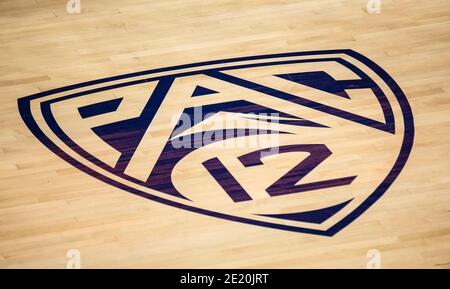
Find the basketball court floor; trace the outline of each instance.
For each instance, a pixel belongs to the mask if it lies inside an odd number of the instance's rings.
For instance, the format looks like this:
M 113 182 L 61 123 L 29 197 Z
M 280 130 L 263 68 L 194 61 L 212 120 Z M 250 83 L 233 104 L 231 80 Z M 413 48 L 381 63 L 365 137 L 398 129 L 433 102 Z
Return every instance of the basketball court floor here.
M 450 268 L 450 2 L 400 0 L 210 1 L 188 0 L 0 0 L 0 268 Z

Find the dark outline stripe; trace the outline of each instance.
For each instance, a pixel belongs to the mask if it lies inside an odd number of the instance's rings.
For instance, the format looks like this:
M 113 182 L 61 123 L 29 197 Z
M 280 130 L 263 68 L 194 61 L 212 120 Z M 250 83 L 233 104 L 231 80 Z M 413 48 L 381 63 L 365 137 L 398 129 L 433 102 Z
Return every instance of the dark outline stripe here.
M 42 92 L 24 97 L 18 99 L 18 104 L 19 112 L 24 122 L 33 134 L 48 148 L 54 153 L 75 167 L 96 178 L 108 184 L 142 197 L 178 208 L 219 218 L 250 224 L 284 230 L 305 233 L 327 236 L 332 236 L 341 230 L 352 222 L 363 213 L 381 197 L 396 179 L 404 167 L 411 151 L 414 141 L 414 121 L 411 108 L 404 93 L 398 85 L 382 68 L 372 61 L 364 56 L 350 49 L 342 49 L 340 50 L 334 50 L 299 52 L 264 55 L 246 57 L 204 62 L 169 67 L 127 74 L 86 82 Z M 30 101 L 34 99 L 87 86 L 146 74 L 207 65 L 237 61 L 241 61 L 280 57 L 311 55 L 338 54 L 346 54 L 361 62 L 371 69 L 385 82 L 395 95 L 399 103 L 403 115 L 404 127 L 404 135 L 401 149 L 398 157 L 393 167 L 386 177 L 370 196 L 344 218 L 325 231 L 266 222 L 233 216 L 190 206 L 168 200 L 140 191 L 108 178 L 85 166 L 71 157 L 54 144 L 40 129 L 31 114 Z

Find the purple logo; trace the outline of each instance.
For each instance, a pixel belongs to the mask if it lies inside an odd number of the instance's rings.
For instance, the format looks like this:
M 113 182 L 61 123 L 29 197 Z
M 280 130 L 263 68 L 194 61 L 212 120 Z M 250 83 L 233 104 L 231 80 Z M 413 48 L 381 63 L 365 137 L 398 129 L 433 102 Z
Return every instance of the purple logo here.
M 103 182 L 139 196 L 178 208 L 219 218 L 265 227 L 326 236 L 332 236 L 356 219 L 381 197 L 395 180 L 405 165 L 413 144 L 414 127 L 411 109 L 403 92 L 391 77 L 374 62 L 351 50 L 329 50 L 256 56 L 197 63 L 144 71 L 81 83 L 20 98 L 18 103 L 21 116 L 32 133 L 49 149 L 72 165 Z

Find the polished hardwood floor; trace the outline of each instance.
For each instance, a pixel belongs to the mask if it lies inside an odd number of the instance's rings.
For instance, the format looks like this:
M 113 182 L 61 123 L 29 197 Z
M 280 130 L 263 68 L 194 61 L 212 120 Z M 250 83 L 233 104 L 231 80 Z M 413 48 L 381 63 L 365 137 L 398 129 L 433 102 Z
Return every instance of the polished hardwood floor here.
M 252 0 L 248 1 L 150 0 L 81 0 L 81 13 L 67 13 L 65 0 L 1 0 L 0 8 L 0 268 L 65 268 L 71 259 L 70 250 L 77 250 L 83 268 L 366 268 L 374 248 L 379 254 L 381 268 L 450 268 L 450 1 L 382 0 L 380 13 L 367 13 L 366 0 L 282 1 Z M 56 88 L 92 80 L 145 70 L 197 62 L 256 55 L 349 48 L 371 59 L 389 73 L 402 89 L 411 105 L 415 126 L 414 142 L 408 161 L 395 182 L 379 200 L 351 224 L 331 237 L 279 230 L 224 220 L 190 212 L 147 200 L 93 178 L 64 161 L 44 146 L 29 130 L 20 116 L 17 103 L 19 98 Z M 353 173 L 352 169 L 362 173 L 355 183 L 355 194 L 374 186 L 398 151 L 398 138 L 379 138 L 377 133 L 305 110 L 305 116 L 339 128 L 327 134 L 305 134 L 307 138 L 334 139 L 334 152 L 341 152 L 346 163 L 337 162 L 311 178 L 328 175 Z M 218 185 L 201 181 L 210 176 L 186 162 L 177 167 L 176 185 L 181 189 L 198 188 L 200 194 L 189 197 L 202 199 Z M 296 205 L 293 196 L 281 197 L 272 203 L 258 199 L 262 207 L 275 204 L 284 210 L 290 206 L 312 210 L 316 204 L 330 205 L 347 196 L 329 197 L 335 191 L 304 194 L 305 202 Z M 55 109 L 55 117 L 66 123 L 65 129 L 85 142 L 86 147 L 94 150 L 102 145 L 82 133 L 72 112 L 62 107 Z M 267 171 L 257 177 L 238 173 L 239 182 L 255 188 L 278 177 Z M 353 103 L 351 109 L 376 117 L 377 111 L 364 99 Z M 130 112 L 139 105 L 139 98 L 132 98 L 141 91 L 138 86 L 126 92 Z M 280 156 L 276 165 L 284 172 L 291 167 L 292 158 Z M 228 200 L 218 194 L 204 206 L 219 207 Z M 134 174 L 142 173 L 148 164 L 142 157 L 134 167 Z M 272 104 L 295 113 L 295 109 L 280 101 Z M 192 161 L 212 156 L 208 153 L 191 155 Z M 177 109 L 177 100 L 161 109 L 169 111 Z M 163 122 L 154 134 L 168 132 Z M 253 205 L 243 205 L 235 210 L 239 214 Z M 346 105 L 338 99 L 330 100 L 335 106 Z M 226 166 L 238 168 L 229 156 Z M 249 71 L 247 77 L 258 77 L 257 72 Z M 98 100 L 105 100 L 109 96 L 98 94 Z M 105 159 L 114 159 L 115 155 L 104 155 Z M 319 99 L 330 95 L 316 94 Z M 354 137 L 348 137 L 348 131 L 354 132 Z M 143 90 L 153 89 L 150 83 Z M 357 93 L 350 98 L 358 99 Z

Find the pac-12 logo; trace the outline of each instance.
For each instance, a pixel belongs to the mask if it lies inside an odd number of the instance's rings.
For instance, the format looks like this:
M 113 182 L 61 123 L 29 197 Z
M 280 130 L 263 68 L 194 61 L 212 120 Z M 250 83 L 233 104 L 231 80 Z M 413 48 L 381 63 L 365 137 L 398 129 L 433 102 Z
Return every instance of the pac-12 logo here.
M 34 135 L 53 152 L 82 171 L 108 184 L 142 197 L 178 208 L 228 220 L 278 229 L 328 236 L 332 236 L 357 218 L 382 196 L 395 180 L 404 166 L 413 145 L 414 130 L 412 113 L 404 93 L 391 77 L 374 62 L 351 50 L 330 50 L 245 57 L 182 65 L 139 72 L 81 83 L 21 98 L 18 102 L 21 116 Z

